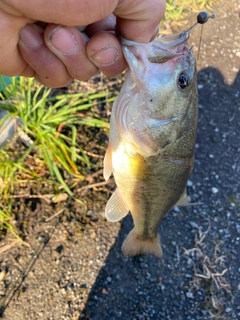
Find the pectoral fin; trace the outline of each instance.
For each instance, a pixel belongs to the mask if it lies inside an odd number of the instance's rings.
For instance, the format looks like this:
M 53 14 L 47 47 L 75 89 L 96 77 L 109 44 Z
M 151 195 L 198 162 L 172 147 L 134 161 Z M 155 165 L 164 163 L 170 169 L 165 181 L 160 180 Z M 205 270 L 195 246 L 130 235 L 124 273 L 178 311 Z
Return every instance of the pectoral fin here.
M 119 191 L 119 189 L 116 189 L 116 190 L 112 195 L 109 200 L 106 206 L 105 213 L 106 219 L 112 222 L 116 222 L 120 220 L 128 214 L 129 210 L 125 203 L 124 202 Z
M 104 174 L 104 179 L 107 181 L 109 178 L 112 172 L 112 154 L 110 145 L 109 144 L 104 158 L 104 171 L 103 176 Z
M 187 195 L 186 189 L 185 189 L 182 195 L 178 201 L 175 205 L 176 206 L 188 206 L 189 204 L 188 198 Z

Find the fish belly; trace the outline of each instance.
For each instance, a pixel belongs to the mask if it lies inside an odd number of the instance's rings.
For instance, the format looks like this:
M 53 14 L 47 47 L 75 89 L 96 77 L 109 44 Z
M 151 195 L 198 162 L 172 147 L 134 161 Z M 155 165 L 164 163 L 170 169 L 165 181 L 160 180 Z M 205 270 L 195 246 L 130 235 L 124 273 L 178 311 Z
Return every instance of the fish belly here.
M 122 144 L 113 154 L 113 169 L 115 180 L 123 200 L 130 211 L 134 222 L 134 228 L 130 233 L 124 242 L 122 248 L 124 254 L 128 256 L 133 256 L 139 254 L 153 254 L 158 257 L 162 257 L 162 251 L 158 231 L 159 225 L 163 217 L 177 202 L 185 190 L 186 184 L 192 169 L 191 165 L 192 161 L 187 159 L 174 159 L 160 154 L 152 157 L 145 158 L 138 154 L 129 156 Z
M 130 211 L 134 220 L 135 230 L 138 236 L 145 238 L 152 238 L 157 236 L 159 224 L 163 217 L 177 202 L 183 193 L 191 170 L 190 160 L 176 160 L 164 157 L 160 155 L 144 158 L 140 154 L 130 157 L 124 152 L 124 148 L 118 148 L 117 152 L 113 154 L 114 174 L 115 180 L 123 199 Z M 114 166 L 119 163 L 118 167 Z
M 111 120 L 110 142 L 112 159 L 112 170 L 118 189 L 118 193 L 131 213 L 134 223 L 134 227 L 125 240 L 122 247 L 123 253 L 128 256 L 134 256 L 140 254 L 153 254 L 158 257 L 161 257 L 162 253 L 158 231 L 159 225 L 163 217 L 177 202 L 184 193 L 187 181 L 191 173 L 193 161 L 192 156 L 182 159 L 176 151 L 177 146 L 174 147 L 174 154 L 178 154 L 177 158 L 160 153 L 156 155 L 145 157 L 136 152 L 128 142 L 122 139 L 115 122 L 115 114 L 113 113 Z

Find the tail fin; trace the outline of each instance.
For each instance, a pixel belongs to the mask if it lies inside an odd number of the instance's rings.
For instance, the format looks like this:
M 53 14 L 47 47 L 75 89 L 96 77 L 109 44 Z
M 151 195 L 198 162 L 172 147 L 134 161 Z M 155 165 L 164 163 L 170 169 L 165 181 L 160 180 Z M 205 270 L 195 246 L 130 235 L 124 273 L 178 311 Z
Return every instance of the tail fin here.
M 132 257 L 141 254 L 150 254 L 154 255 L 159 258 L 161 258 L 163 254 L 160 242 L 160 238 L 158 234 L 155 238 L 145 238 L 139 237 L 136 233 L 134 229 L 133 228 L 127 237 L 124 241 L 122 247 L 123 255 Z

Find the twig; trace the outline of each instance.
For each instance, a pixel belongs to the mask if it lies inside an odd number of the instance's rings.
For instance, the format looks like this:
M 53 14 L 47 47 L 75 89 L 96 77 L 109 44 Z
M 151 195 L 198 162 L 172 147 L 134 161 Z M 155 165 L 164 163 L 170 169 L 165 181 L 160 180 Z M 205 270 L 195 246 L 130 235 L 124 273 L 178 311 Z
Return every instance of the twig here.
M 178 245 L 176 245 L 176 253 L 178 262 L 180 262 L 180 258 L 179 249 Z
M 221 272 L 222 273 L 216 273 L 212 275 L 215 276 L 222 277 L 228 270 L 228 268 L 226 268 L 226 269 Z
M 15 240 L 8 244 L 6 244 L 0 247 L 0 254 L 1 254 L 12 247 L 16 244 L 22 244 L 26 246 L 30 247 L 30 245 L 24 241 L 23 242 L 20 238 L 19 240 Z
M 217 253 L 220 252 L 220 246 L 223 245 L 223 241 L 219 242 L 221 243 L 215 245 L 214 252 L 214 257 L 217 258 Z
M 59 220 L 55 220 L 57 221 L 53 224 L 51 229 L 49 233 L 45 234 L 44 235 L 44 239 L 42 243 L 40 243 L 34 251 L 34 254 L 29 260 L 24 267 L 20 274 L 14 282 L 8 289 L 5 295 L 0 303 L 0 317 L 1 319 L 4 313 L 4 312 L 13 298 L 17 291 L 21 286 L 24 280 L 25 279 L 39 257 L 48 243 L 56 228 Z
M 47 222 L 48 222 L 56 217 L 61 214 L 64 210 L 64 208 L 61 209 L 55 213 L 55 214 L 50 217 L 44 220 Z
M 218 261 L 220 266 L 224 265 L 225 261 L 225 257 L 227 256 L 224 255 L 222 256 L 221 256 L 217 258 L 216 258 L 215 262 L 218 263 Z
M 99 170 L 88 176 L 87 176 L 85 180 L 89 182 L 90 183 L 92 183 L 95 177 L 98 177 L 100 174 L 103 175 L 103 169 L 101 169 Z
M 96 154 L 90 152 L 84 151 L 84 153 L 92 157 L 103 159 L 104 157 L 104 156 Z
M 114 182 L 114 179 L 110 179 L 107 181 L 105 181 L 97 183 L 87 185 L 80 188 L 75 191 L 79 192 L 87 189 L 89 189 L 97 187 L 106 185 Z
M 230 294 L 230 286 L 224 277 L 225 273 L 229 270 L 226 268 L 220 272 L 216 269 L 224 266 L 224 261 L 225 255 L 219 256 L 218 255 L 220 252 L 220 247 L 223 243 L 222 241 L 218 244 L 214 243 L 215 245 L 213 256 L 211 258 L 205 253 L 206 245 L 204 241 L 210 229 L 210 222 L 208 228 L 204 233 L 199 227 L 195 239 L 195 247 L 191 249 L 184 251 L 184 255 L 195 257 L 198 261 L 198 263 L 202 266 L 198 268 L 196 264 L 195 266 L 193 259 L 192 261 L 194 272 L 194 279 L 193 284 L 196 288 L 200 287 L 202 282 L 209 281 L 208 286 L 210 286 L 210 299 L 212 307 L 218 312 L 214 314 L 208 309 L 209 314 L 215 318 L 213 319 L 218 319 L 222 318 L 222 314 L 224 311 L 223 304 L 214 293 L 217 290 L 223 289 Z
M 21 242 L 18 240 L 14 240 L 16 241 L 12 241 L 11 243 L 4 245 L 0 247 L 0 254 L 1 254 L 9 249 L 15 245 L 16 244 Z
M 18 195 L 9 195 L 9 198 L 26 198 L 33 199 L 37 198 L 42 199 L 48 203 L 48 204 L 52 203 L 50 202 L 52 201 L 47 198 L 51 198 L 55 195 L 54 194 L 38 195 L 22 194 Z
M 195 251 L 199 253 L 200 255 L 201 253 L 201 252 L 199 248 L 194 248 L 186 250 L 184 247 L 185 250 L 183 254 L 186 255 L 192 254 L 190 255 L 194 256 L 193 255 Z

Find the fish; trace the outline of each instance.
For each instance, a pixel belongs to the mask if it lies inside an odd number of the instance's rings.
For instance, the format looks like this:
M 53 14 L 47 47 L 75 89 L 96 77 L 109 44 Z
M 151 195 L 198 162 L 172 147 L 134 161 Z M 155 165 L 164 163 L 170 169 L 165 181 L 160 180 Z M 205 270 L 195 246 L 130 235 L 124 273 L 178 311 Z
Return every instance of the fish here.
M 122 251 L 125 256 L 131 257 L 142 254 L 150 254 L 160 258 L 163 254 L 158 228 L 165 214 L 175 206 L 188 204 L 186 185 L 193 169 L 194 159 L 194 149 L 196 137 L 198 117 L 198 100 L 196 62 L 191 49 L 188 45 L 189 32 L 183 32 L 179 34 L 158 38 L 147 44 L 138 43 L 125 39 L 121 39 L 123 52 L 128 65 L 128 69 L 125 81 L 113 105 L 110 122 L 109 142 L 104 160 L 104 177 L 106 181 L 113 174 L 117 187 L 107 203 L 105 211 L 106 219 L 113 223 L 122 219 L 130 212 L 133 219 L 134 226 L 122 244 Z

